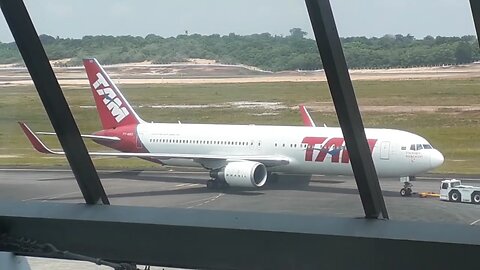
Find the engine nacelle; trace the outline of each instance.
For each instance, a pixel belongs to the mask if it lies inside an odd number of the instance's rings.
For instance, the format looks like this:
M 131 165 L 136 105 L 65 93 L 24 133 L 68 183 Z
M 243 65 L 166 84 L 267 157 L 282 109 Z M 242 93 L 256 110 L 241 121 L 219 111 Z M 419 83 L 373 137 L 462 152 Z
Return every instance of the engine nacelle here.
M 263 186 L 266 182 L 267 178 L 267 170 L 264 164 L 258 162 L 248 161 L 239 161 L 237 162 L 232 162 L 228 163 L 225 167 L 217 171 L 212 171 L 211 176 L 220 180 L 223 180 L 231 186 L 242 187 L 259 187 Z

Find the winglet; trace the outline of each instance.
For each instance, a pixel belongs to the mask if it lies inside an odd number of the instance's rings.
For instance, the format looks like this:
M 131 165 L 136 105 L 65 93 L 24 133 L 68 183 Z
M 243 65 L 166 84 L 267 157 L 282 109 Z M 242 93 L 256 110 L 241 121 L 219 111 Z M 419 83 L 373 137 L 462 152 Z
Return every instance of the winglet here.
M 302 103 L 299 107 L 303 122 L 305 126 L 316 127 L 316 126 L 309 113 L 306 108 Z
M 57 152 L 53 151 L 45 146 L 45 145 L 32 131 L 26 124 L 22 122 L 18 122 L 23 131 L 31 143 L 34 148 L 38 151 L 42 153 L 51 154 L 64 154 L 61 152 Z

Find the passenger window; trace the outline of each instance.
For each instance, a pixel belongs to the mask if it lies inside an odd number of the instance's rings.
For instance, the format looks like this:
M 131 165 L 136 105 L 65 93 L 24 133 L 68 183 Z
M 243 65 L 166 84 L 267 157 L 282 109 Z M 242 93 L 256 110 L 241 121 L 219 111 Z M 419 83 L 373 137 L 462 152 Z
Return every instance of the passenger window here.
M 406 146 L 402 146 L 401 149 L 402 150 L 406 150 Z

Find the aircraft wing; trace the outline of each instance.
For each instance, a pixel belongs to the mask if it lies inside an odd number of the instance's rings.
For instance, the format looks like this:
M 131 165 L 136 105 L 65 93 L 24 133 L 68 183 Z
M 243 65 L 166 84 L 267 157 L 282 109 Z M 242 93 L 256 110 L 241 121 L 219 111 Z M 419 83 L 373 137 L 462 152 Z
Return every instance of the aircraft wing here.
M 125 157 L 152 158 L 161 160 L 176 159 L 191 159 L 199 163 L 206 160 L 216 160 L 235 161 L 246 160 L 259 162 L 269 167 L 274 166 L 287 165 L 290 161 L 288 158 L 280 156 L 259 156 L 237 155 L 223 155 L 201 154 L 182 154 L 160 153 L 147 153 L 125 152 L 89 152 L 90 156 L 119 157 Z M 35 149 L 41 153 L 57 155 L 65 155 L 65 152 L 53 150 L 47 147 L 25 123 L 19 122 L 20 125 L 25 134 Z

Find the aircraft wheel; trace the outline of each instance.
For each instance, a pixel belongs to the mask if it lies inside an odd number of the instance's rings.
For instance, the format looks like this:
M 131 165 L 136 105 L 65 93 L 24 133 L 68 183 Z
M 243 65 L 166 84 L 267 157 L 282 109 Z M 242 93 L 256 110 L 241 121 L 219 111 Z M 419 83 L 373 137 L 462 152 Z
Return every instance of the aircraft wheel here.
M 449 200 L 453 202 L 460 202 L 461 200 L 461 195 L 459 191 L 458 190 L 454 190 L 450 192 L 449 196 Z
M 269 183 L 274 184 L 279 182 L 279 175 L 274 173 L 270 174 L 267 178 L 267 183 Z
M 471 198 L 472 203 L 476 204 L 480 204 L 480 192 L 474 192 L 472 195 L 472 200 Z
M 273 184 L 278 184 L 279 180 L 279 175 L 275 173 L 268 173 L 267 176 L 267 180 L 265 186 L 264 184 L 264 188 L 266 186 L 275 185 Z
M 207 189 L 214 189 L 216 188 L 216 184 L 214 180 L 208 180 L 207 183 Z
M 407 190 L 404 188 L 403 187 L 400 191 L 400 195 L 403 197 L 407 196 Z
M 406 196 L 411 196 L 412 194 L 413 193 L 411 188 L 406 188 Z
M 229 188 L 229 186 L 227 182 L 223 181 L 218 181 L 217 179 L 216 184 L 217 188 L 220 189 L 224 189 Z

